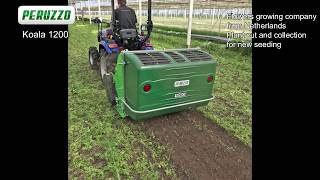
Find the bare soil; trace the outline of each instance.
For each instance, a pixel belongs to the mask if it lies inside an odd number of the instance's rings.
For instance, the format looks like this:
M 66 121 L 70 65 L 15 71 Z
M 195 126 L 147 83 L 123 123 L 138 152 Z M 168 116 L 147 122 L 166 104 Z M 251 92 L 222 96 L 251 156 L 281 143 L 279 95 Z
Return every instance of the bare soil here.
M 252 149 L 227 133 L 225 130 L 218 126 L 198 112 L 194 110 L 189 110 L 159 117 L 144 121 L 138 121 L 128 120 L 132 123 L 137 125 L 146 135 L 154 137 L 162 144 L 168 147 L 171 160 L 176 169 L 178 177 L 181 179 L 226 180 L 249 180 L 252 176 Z

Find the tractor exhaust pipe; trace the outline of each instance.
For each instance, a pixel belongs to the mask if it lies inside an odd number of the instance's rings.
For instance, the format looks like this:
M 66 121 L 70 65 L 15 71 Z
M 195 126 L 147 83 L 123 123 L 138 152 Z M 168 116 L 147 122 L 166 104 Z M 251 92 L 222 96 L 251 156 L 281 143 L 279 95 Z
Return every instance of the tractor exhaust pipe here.
M 153 28 L 153 24 L 151 19 L 152 13 L 151 14 L 151 9 L 152 3 L 151 5 L 151 0 L 148 0 L 148 13 L 147 28 L 147 32 L 148 30 L 147 38 L 146 38 L 147 40 L 150 36 Z
M 151 0 L 148 0 L 148 22 L 152 21 L 151 20 Z
M 149 38 L 151 34 L 153 27 L 153 25 L 151 17 L 152 16 L 151 12 L 151 8 L 152 4 L 151 5 L 151 0 L 148 0 L 148 14 L 147 25 L 147 29 L 148 33 L 146 37 L 140 42 L 140 46 L 141 48 L 142 44 L 146 42 Z

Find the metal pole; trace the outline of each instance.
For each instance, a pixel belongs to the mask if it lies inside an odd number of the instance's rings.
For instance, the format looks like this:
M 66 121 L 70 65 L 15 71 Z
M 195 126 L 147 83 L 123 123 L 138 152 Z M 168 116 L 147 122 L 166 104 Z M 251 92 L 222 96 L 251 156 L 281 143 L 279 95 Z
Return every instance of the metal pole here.
M 88 0 L 88 5 L 89 17 L 89 21 L 91 25 L 91 13 L 90 0 Z
M 152 1 L 150 0 L 148 0 L 148 15 L 147 13 L 148 17 L 148 21 L 147 19 L 148 25 L 148 29 L 147 27 L 148 31 L 148 35 L 147 35 L 149 39 L 153 26 L 152 19 L 151 20 L 152 12 L 151 8 L 152 6 Z
M 242 28 L 243 32 L 245 29 L 245 25 L 244 18 L 242 18 Z M 245 14 L 245 9 L 243 7 L 243 14 Z
M 116 26 L 115 22 L 116 24 L 115 17 L 115 13 L 114 0 L 111 0 L 111 12 L 112 10 L 111 20 L 112 22 L 111 27 L 113 31 L 116 31 L 115 26 L 116 28 Z
M 75 12 L 77 20 L 79 20 L 78 11 L 77 5 L 77 1 L 76 0 L 74 1 L 75 3 L 74 7 L 75 5 Z
M 187 40 L 187 45 L 189 49 L 191 46 L 191 36 L 192 24 L 193 8 L 193 2 L 195 1 L 191 0 L 190 0 L 189 13 L 188 27 Z
M 152 7 L 151 2 L 152 4 L 151 0 L 148 0 L 148 22 L 151 22 L 151 15 L 152 17 L 151 10 L 151 5 Z
M 218 14 L 219 18 L 219 32 L 221 32 L 220 27 L 221 29 L 221 22 L 222 14 L 219 8 L 219 16 Z
M 82 2 L 81 0 L 80 3 L 81 17 L 82 23 L 84 23 L 84 14 Z
M 143 0 L 139 0 L 139 32 L 141 35 L 142 29 L 141 30 L 142 21 L 142 2 L 141 1 Z
M 212 9 L 212 16 L 211 23 L 213 26 L 215 15 L 215 9 Z
M 101 15 L 101 9 L 100 4 L 100 0 L 98 0 L 98 9 L 99 19 L 102 20 Z

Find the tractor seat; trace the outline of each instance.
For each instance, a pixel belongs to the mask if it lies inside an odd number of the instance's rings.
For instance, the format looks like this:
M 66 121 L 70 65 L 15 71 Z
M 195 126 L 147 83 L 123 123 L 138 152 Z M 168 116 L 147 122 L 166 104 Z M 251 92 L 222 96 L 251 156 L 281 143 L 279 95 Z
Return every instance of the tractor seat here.
M 137 37 L 137 30 L 135 29 L 123 29 L 119 31 L 120 33 L 121 40 L 122 39 L 128 39 Z

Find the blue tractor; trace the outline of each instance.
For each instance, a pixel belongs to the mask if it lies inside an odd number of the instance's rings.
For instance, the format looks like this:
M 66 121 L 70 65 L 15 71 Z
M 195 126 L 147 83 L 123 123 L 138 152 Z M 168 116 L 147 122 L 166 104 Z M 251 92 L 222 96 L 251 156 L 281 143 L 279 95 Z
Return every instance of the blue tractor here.
M 137 29 L 119 29 L 119 22 L 115 18 L 115 11 L 114 0 L 111 0 L 112 15 L 112 19 L 110 24 L 110 28 L 102 29 L 102 21 L 97 18 L 93 21 L 98 24 L 98 32 L 97 39 L 99 43 L 99 47 L 90 47 L 88 52 L 89 56 L 89 64 L 92 69 L 96 70 L 100 70 L 101 79 L 107 90 L 107 94 L 108 98 L 112 105 L 116 105 L 115 94 L 115 90 L 114 86 L 113 79 L 110 73 L 114 73 L 118 54 L 123 51 L 146 50 L 152 50 L 154 49 L 150 41 L 150 36 L 153 28 L 153 24 L 151 18 L 151 0 L 148 0 L 148 18 L 146 24 L 141 26 L 141 34 L 138 33 Z M 143 33 L 147 30 L 147 34 Z

